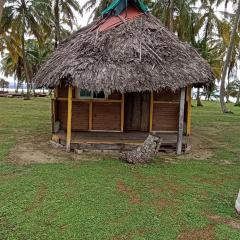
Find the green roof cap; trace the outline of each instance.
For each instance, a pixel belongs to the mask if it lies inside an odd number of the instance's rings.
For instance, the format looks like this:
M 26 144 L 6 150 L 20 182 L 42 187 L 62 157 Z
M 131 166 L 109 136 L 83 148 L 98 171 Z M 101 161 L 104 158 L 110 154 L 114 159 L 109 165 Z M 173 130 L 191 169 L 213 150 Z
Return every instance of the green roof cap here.
M 126 9 L 128 5 L 132 5 L 136 7 L 143 12 L 147 12 L 148 11 L 148 7 L 140 0 L 116 0 L 112 2 L 107 8 L 102 11 L 101 15 L 105 15 L 111 12 L 113 12 L 113 15 L 118 15 Z

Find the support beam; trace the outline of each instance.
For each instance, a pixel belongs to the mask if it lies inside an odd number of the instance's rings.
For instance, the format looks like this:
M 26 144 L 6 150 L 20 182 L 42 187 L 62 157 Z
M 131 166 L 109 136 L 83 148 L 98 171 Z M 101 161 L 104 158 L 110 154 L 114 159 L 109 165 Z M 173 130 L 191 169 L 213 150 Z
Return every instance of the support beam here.
M 184 115 L 185 99 L 185 88 L 182 88 L 181 91 L 180 98 L 180 102 L 179 119 L 178 135 L 177 140 L 177 147 L 176 151 L 177 155 L 180 155 L 182 152 L 183 135 L 184 125 Z
M 152 132 L 153 130 L 153 111 L 154 97 L 153 91 L 151 91 L 150 102 L 150 109 L 149 124 L 149 132 Z
M 58 87 L 59 89 L 58 85 L 54 90 L 54 98 L 58 98 Z
M 93 122 L 93 102 L 90 98 L 89 103 L 89 130 L 92 130 Z
M 121 132 L 124 132 L 124 120 L 125 106 L 125 95 L 123 92 L 122 96 L 121 107 Z
M 68 108 L 67 125 L 67 132 L 66 147 L 66 151 L 69 152 L 70 152 L 71 148 L 70 149 L 71 140 L 72 124 L 72 86 L 69 86 L 68 89 Z
M 192 108 L 192 88 L 193 87 L 189 86 L 187 88 L 187 123 L 186 134 L 188 137 L 191 133 L 191 124 Z
M 55 99 L 51 99 L 51 106 L 52 120 L 52 133 L 56 132 L 55 131 L 55 127 L 56 117 L 56 113 L 55 104 L 56 106 L 55 102 L 56 100 Z

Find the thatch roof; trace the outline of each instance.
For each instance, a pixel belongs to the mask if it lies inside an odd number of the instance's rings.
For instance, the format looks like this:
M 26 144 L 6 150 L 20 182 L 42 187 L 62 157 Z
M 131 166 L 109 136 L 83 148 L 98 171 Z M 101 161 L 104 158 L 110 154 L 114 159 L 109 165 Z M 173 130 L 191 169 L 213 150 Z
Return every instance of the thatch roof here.
M 123 92 L 154 90 L 166 88 L 173 90 L 190 85 L 209 84 L 215 79 L 209 65 L 189 44 L 181 42 L 174 33 L 170 32 L 161 22 L 150 14 L 141 14 L 141 16 L 126 21 L 120 17 L 122 21 L 120 25 L 114 27 L 106 31 L 99 31 L 99 21 L 97 21 L 87 27 L 78 31 L 69 38 L 60 44 L 53 54 L 41 67 L 35 78 L 38 87 L 46 87 L 53 88 L 60 84 L 62 78 L 69 81 L 74 86 L 84 89 L 109 92 L 116 90 Z

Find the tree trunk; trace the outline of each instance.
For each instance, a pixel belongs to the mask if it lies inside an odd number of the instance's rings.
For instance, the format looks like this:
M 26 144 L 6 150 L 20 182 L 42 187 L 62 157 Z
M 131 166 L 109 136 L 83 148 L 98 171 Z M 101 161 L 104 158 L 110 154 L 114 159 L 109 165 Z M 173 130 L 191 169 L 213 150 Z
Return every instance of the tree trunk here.
M 19 79 L 17 77 L 17 85 L 16 86 L 15 93 L 18 93 L 19 87 Z
M 5 0 L 0 0 L 0 19 L 1 21 L 3 11 L 3 7 L 4 7 Z
M 240 106 L 240 86 L 239 88 L 237 96 L 237 99 L 235 105 L 236 106 Z
M 171 32 L 172 31 L 174 30 L 173 27 L 173 23 L 174 9 L 174 0 L 169 0 L 169 26 L 168 26 Z
M 26 80 L 27 88 L 27 93 L 25 99 L 28 100 L 30 99 L 30 93 L 29 89 L 30 85 L 29 86 L 30 82 L 30 77 L 28 67 L 27 59 L 25 49 L 25 11 L 23 11 L 22 28 L 21 44 L 22 46 L 22 57 L 24 69 L 25 76 Z M 25 2 L 26 1 L 22 0 L 23 5 Z
M 60 20 L 59 5 L 59 0 L 55 0 L 54 9 L 54 13 L 55 29 L 55 47 L 56 49 L 60 41 Z
M 197 94 L 196 101 L 197 99 L 197 104 L 198 108 L 200 105 L 202 108 L 203 105 L 200 98 L 200 88 L 197 88 Z
M 238 8 L 236 13 L 234 26 L 231 34 L 230 43 L 227 53 L 226 59 L 224 65 L 223 71 L 222 73 L 220 91 L 220 100 L 221 108 L 223 113 L 230 113 L 232 112 L 228 110 L 226 104 L 224 100 L 225 98 L 225 81 L 231 57 L 234 44 L 235 37 L 237 30 L 239 21 L 240 13 L 240 0 L 238 2 Z

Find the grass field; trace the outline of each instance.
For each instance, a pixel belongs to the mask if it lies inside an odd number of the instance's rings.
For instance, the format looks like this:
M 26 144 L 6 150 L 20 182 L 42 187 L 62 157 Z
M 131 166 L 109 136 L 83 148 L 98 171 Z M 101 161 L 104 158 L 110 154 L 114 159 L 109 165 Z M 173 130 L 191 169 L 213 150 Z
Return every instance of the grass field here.
M 132 239 L 181 239 L 225 239 L 240 240 L 240 217 L 234 212 L 234 205 L 240 184 L 240 108 L 230 107 L 236 113 L 232 115 L 221 115 L 218 103 L 205 103 L 203 108 L 193 107 L 193 136 L 194 148 L 191 154 L 178 157 L 171 155 L 164 155 L 157 158 L 151 165 L 137 166 L 128 165 L 119 161 L 113 156 L 97 156 L 77 158 L 72 154 L 50 152 L 45 144 L 50 137 L 50 104 L 49 99 L 35 99 L 27 102 L 21 99 L 0 99 L 0 239 Z M 29 155 L 23 155 L 24 150 L 23 146 L 36 147 L 36 152 L 32 151 L 30 157 L 47 156 L 51 159 L 62 159 L 53 163 L 43 163 L 27 164 Z M 17 160 L 20 155 L 25 164 L 19 164 Z

